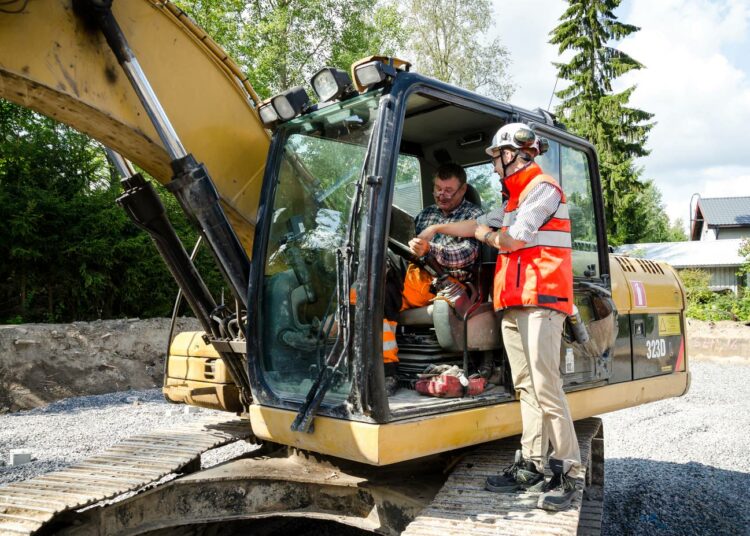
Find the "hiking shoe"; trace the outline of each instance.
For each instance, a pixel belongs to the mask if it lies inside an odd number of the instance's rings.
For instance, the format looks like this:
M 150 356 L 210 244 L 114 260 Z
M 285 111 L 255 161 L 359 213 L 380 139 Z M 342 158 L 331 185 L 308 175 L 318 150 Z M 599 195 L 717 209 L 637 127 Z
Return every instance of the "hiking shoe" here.
M 385 376 L 385 387 L 387 396 L 392 396 L 399 390 L 398 380 L 396 376 Z
M 509 493 L 519 491 L 533 491 L 533 488 L 544 482 L 544 475 L 538 472 L 534 464 L 529 460 L 524 460 L 520 450 L 516 450 L 514 463 L 504 469 L 502 474 L 495 476 L 491 476 L 486 479 L 485 488 L 490 491 L 501 493 Z
M 577 493 L 577 487 L 578 479 L 574 479 L 567 476 L 567 473 L 563 473 L 563 461 L 551 458 L 550 457 L 549 462 L 550 469 L 552 473 L 552 478 L 543 485 L 542 491 L 537 503 L 538 508 L 550 511 L 561 511 L 569 508 Z

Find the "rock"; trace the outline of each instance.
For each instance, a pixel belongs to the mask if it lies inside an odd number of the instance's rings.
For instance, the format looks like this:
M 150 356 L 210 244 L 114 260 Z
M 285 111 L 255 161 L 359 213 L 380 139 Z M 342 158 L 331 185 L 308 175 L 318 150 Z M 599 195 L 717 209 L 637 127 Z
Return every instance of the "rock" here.
M 17 347 L 24 347 L 36 345 L 40 344 L 39 341 L 31 339 L 16 339 L 13 344 Z
M 11 449 L 9 455 L 9 460 L 8 464 L 11 466 L 17 466 L 32 462 L 31 461 L 31 454 L 29 450 L 23 449 Z
M 122 391 L 127 385 L 137 389 L 148 389 L 159 383 L 164 363 L 164 349 L 171 319 L 158 318 L 146 320 L 131 319 L 103 320 L 91 323 L 79 322 L 72 324 L 27 324 L 20 326 L 0 326 L 0 351 L 0 371 L 0 409 L 0 413 L 32 408 L 67 397 Z M 179 319 L 178 330 L 193 331 L 201 329 L 196 320 Z

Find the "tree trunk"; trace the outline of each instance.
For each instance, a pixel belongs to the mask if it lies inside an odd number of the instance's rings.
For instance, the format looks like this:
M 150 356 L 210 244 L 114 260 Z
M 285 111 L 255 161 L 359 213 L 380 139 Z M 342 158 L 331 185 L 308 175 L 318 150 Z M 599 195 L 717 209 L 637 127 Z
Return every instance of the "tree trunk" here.
M 27 287 L 27 275 L 25 271 L 21 273 L 20 280 L 20 304 L 21 316 L 25 319 L 26 315 Z

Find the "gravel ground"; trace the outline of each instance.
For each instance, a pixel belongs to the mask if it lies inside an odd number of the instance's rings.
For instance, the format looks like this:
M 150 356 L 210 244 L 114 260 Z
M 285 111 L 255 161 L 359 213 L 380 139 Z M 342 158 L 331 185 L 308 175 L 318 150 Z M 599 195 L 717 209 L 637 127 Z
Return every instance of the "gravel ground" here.
M 605 535 L 638 534 L 750 534 L 750 510 L 740 506 L 748 502 L 744 495 L 750 488 L 750 459 L 747 442 L 750 420 L 750 361 L 698 361 L 692 363 L 693 379 L 690 393 L 683 397 L 604 415 L 606 466 L 605 509 L 603 531 Z M 204 410 L 187 416 L 180 407 L 167 404 L 157 389 L 68 399 L 29 411 L 0 415 L 0 484 L 28 478 L 43 472 L 53 471 L 89 456 L 126 437 L 162 426 L 190 421 L 214 412 Z M 203 454 L 202 465 L 208 466 L 252 448 L 243 442 Z M 30 464 L 14 467 L 4 465 L 12 448 L 29 448 L 34 459 Z
M 750 511 L 747 507 L 750 488 L 750 458 L 748 441 L 750 429 L 750 360 L 692 361 L 692 386 L 686 396 L 616 412 L 604 416 L 605 453 L 605 507 L 603 533 L 609 535 L 632 534 L 664 534 L 679 535 L 728 534 L 737 535 L 750 534 Z
M 93 455 L 125 438 L 166 426 L 187 423 L 213 415 L 221 415 L 231 418 L 230 414 L 203 409 L 189 415 L 184 412 L 185 406 L 169 404 L 164 399 L 159 389 L 153 389 L 65 399 L 33 410 L 0 415 L 0 484 L 27 479 L 42 473 L 59 470 L 73 463 Z M 244 442 L 238 442 L 204 453 L 201 462 L 203 467 L 209 467 L 223 460 L 250 450 L 256 447 Z M 10 449 L 25 449 L 32 453 L 32 463 L 18 466 L 8 466 Z

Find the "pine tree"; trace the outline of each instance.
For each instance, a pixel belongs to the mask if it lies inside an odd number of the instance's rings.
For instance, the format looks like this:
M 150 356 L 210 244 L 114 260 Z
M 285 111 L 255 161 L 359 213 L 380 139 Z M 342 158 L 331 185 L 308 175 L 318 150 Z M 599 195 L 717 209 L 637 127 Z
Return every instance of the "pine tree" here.
M 575 54 L 567 64 L 556 64 L 559 78 L 571 83 L 555 94 L 562 100 L 556 111 L 571 131 L 593 143 L 598 151 L 608 234 L 612 243 L 634 242 L 644 238 L 630 233 L 626 212 L 632 213 L 632 204 L 637 201 L 644 186 L 639 179 L 641 170 L 634 165 L 634 158 L 646 156 L 649 152 L 645 146 L 649 132 L 654 124 L 649 122 L 653 114 L 628 106 L 635 85 L 616 94 L 613 90 L 612 81 L 627 72 L 643 68 L 642 64 L 621 51 L 606 45 L 610 40 L 619 40 L 639 30 L 636 26 L 618 22 L 613 12 L 622 0 L 569 0 L 570 5 L 561 18 L 561 24 L 552 31 L 551 43 L 557 45 L 560 54 L 572 50 Z

